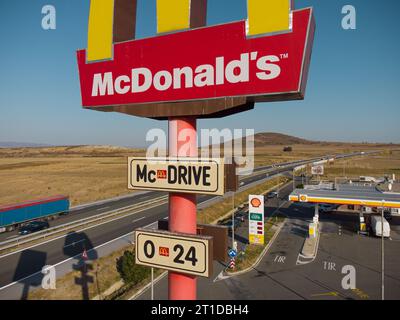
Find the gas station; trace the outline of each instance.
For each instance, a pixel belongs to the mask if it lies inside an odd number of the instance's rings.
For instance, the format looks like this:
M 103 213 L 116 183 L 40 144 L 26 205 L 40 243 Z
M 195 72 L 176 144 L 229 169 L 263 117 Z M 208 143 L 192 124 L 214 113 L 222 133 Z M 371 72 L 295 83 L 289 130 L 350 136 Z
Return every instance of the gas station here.
M 316 188 L 308 189 L 306 185 L 305 189 L 295 189 L 289 196 L 289 201 L 301 203 L 311 203 L 315 204 L 315 208 L 314 223 L 318 223 L 319 219 L 319 204 L 346 205 L 360 208 L 359 216 L 360 221 L 359 230 L 361 232 L 366 232 L 366 225 L 363 213 L 362 208 L 367 207 L 373 207 L 378 208 L 383 211 L 387 208 L 400 208 L 400 193 L 382 192 L 374 186 L 369 186 L 349 184 L 335 184 L 331 183 L 330 188 L 326 187 L 319 189 Z

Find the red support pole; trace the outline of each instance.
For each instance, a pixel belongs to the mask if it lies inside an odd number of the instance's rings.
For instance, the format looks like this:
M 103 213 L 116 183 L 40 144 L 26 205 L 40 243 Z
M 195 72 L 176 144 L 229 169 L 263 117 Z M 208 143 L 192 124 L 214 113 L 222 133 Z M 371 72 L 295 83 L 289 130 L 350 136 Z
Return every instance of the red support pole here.
M 198 153 L 197 149 L 196 118 L 169 118 L 169 143 L 168 148 L 170 157 L 197 157 Z M 195 194 L 169 193 L 169 231 L 174 232 L 196 234 L 197 224 L 196 215 L 197 217 L 197 203 Z M 174 272 L 169 272 L 168 278 L 169 282 L 169 300 L 196 300 L 196 294 L 197 280 L 195 276 L 186 275 Z

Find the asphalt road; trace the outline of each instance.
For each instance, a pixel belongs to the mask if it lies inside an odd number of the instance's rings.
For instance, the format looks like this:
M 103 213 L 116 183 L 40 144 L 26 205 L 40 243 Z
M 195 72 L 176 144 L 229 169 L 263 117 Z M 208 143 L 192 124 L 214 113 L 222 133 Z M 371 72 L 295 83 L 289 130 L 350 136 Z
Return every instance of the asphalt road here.
M 39 244 L 29 248 L 6 255 L 0 256 L 0 288 L 11 283 L 22 279 L 40 271 L 44 265 L 53 265 L 71 257 L 82 253 L 84 249 L 88 250 L 102 244 L 126 234 L 139 227 L 143 227 L 168 216 L 168 209 L 166 204 L 145 209 L 131 215 L 89 228 L 78 233 L 72 232 L 65 236 Z M 71 214 L 53 221 L 51 225 L 61 224 L 93 215 L 125 207 L 130 205 L 161 196 L 164 193 L 158 192 L 151 192 L 137 194 L 127 198 L 115 199 L 76 210 Z M 257 168 L 257 171 L 269 169 L 268 176 L 270 177 L 277 173 L 290 171 L 294 167 L 304 163 L 312 162 L 320 158 L 302 161 L 297 161 L 293 164 L 280 165 L 280 167 L 274 166 L 270 166 L 262 168 Z M 258 175 L 242 179 L 242 187 L 255 182 L 266 178 L 265 173 Z M 213 198 L 212 196 L 198 196 L 198 203 L 203 203 Z M 97 254 L 93 251 L 94 256 L 89 258 L 94 259 Z M 10 233 L 1 235 L 11 237 Z
M 217 277 L 224 268 L 222 264 L 214 262 L 215 271 L 212 278 L 208 279 L 202 278 L 198 280 L 198 299 L 211 300 L 221 299 L 226 300 L 248 299 L 279 300 L 367 300 L 381 298 L 381 263 L 380 238 L 362 236 L 357 234 L 358 215 L 344 212 L 326 213 L 320 214 L 321 233 L 318 252 L 317 256 L 313 259 L 303 260 L 299 254 L 308 231 L 308 225 L 314 214 L 314 207 L 307 205 L 291 204 L 287 202 L 279 211 L 288 217 L 285 224 L 265 256 L 256 268 L 242 275 L 223 279 Z M 400 219 L 394 218 L 391 222 L 392 232 L 392 238 L 385 240 L 385 298 L 398 300 L 400 296 L 400 258 L 398 254 L 400 247 Z M 163 278 L 155 287 L 155 299 L 167 300 L 167 279 Z M 349 267 L 354 269 L 356 290 L 348 289 L 342 286 Z M 267 203 L 266 212 L 273 212 L 276 208 L 276 202 L 272 200 Z M 150 299 L 150 292 L 146 291 L 138 299 Z M 289 186 L 281 193 L 287 195 Z

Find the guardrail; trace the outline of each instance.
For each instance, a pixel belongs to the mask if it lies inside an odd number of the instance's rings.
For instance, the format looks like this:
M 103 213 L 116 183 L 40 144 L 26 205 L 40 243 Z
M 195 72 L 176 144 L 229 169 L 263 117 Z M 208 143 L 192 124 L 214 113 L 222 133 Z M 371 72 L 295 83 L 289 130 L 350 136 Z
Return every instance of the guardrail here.
M 48 229 L 24 236 L 2 242 L 0 242 L 0 251 L 4 251 L 36 240 L 43 239 L 52 235 L 67 231 L 73 228 L 75 228 L 90 224 L 117 216 L 133 210 L 138 209 L 149 206 L 156 203 L 160 205 L 167 202 L 169 196 L 163 196 L 157 198 L 145 201 L 126 207 L 117 209 L 96 215 L 74 221 L 64 224 L 53 227 Z

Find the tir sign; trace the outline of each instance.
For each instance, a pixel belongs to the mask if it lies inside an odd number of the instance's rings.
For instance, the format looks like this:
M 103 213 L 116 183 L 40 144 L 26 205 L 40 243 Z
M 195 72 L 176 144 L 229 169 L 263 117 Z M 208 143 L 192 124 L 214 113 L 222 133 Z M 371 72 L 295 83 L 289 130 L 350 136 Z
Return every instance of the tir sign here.
M 195 193 L 219 195 L 224 195 L 224 162 L 220 159 L 181 158 L 134 158 L 130 157 L 128 160 L 128 189 L 148 190 L 169 191 L 174 192 Z

